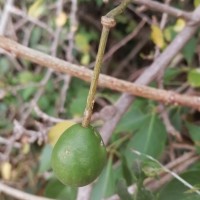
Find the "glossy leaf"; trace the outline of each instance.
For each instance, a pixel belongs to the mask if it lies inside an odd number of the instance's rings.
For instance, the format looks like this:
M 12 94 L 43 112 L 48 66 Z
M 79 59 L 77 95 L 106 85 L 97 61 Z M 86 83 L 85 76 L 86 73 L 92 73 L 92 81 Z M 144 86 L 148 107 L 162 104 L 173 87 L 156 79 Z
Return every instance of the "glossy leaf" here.
M 197 150 L 200 154 L 200 127 L 191 123 L 188 123 L 187 121 L 186 126 L 188 128 L 189 134 L 190 136 L 197 148 Z
M 194 37 L 192 37 L 184 47 L 182 51 L 185 58 L 188 63 L 189 64 L 190 64 L 192 60 L 195 53 L 195 50 L 198 43 L 196 38 Z
M 54 198 L 58 200 L 75 200 L 76 198 L 77 192 L 77 188 L 72 188 L 64 185 L 56 179 L 51 179 L 47 185 L 45 189 L 45 196 L 49 198 Z
M 46 146 L 44 147 L 40 156 L 39 168 L 38 172 L 40 173 L 44 173 L 45 172 L 51 168 L 51 158 L 52 148 L 51 146 L 47 144 L 48 145 L 44 145 Z
M 149 114 L 145 113 L 142 112 L 138 105 L 139 104 L 134 103 L 124 116 L 122 118 L 118 124 L 116 129 L 115 132 L 131 132 L 131 133 L 139 128 L 145 121 L 145 120 L 149 118 Z
M 82 115 L 82 114 L 84 111 L 86 103 L 88 91 L 88 89 L 80 87 L 78 91 L 77 92 L 76 96 L 74 97 L 73 102 L 72 100 L 69 106 L 69 109 L 70 113 L 74 115 L 74 116 L 78 116 Z
M 127 185 L 131 185 L 133 183 L 133 179 L 135 179 L 134 175 L 132 171 L 133 170 L 129 170 L 131 169 L 129 168 L 125 157 L 123 155 L 122 160 L 122 171 L 124 179 L 125 180 L 126 180 Z
M 150 116 L 143 121 L 143 123 L 129 142 L 127 146 L 126 153 L 125 155 L 128 162 L 129 166 L 132 166 L 135 159 L 135 155 L 131 152 L 131 148 L 137 150 L 142 153 L 145 153 L 154 157 L 159 157 L 163 151 L 166 141 L 166 131 L 164 125 L 163 125 L 161 120 L 155 114 L 151 114 Z
M 199 200 L 200 198 L 194 191 L 192 193 L 188 192 L 189 190 L 189 188 L 184 185 L 179 181 L 175 179 L 174 179 L 164 187 L 159 196 L 158 200 L 180 200 Z M 193 171 L 188 171 L 181 175 L 182 178 L 189 183 L 194 186 L 199 184 L 200 171 L 199 170 L 195 170 Z
M 178 68 L 168 68 L 165 70 L 164 79 L 164 83 L 167 84 L 171 84 L 174 79 L 181 73 L 181 70 Z
M 174 30 L 174 27 L 173 26 L 169 26 L 165 28 L 163 32 L 164 37 L 166 41 L 170 42 L 174 39 L 177 34 Z
M 30 99 L 35 93 L 37 90 L 37 88 L 33 87 L 30 87 L 26 88 L 24 90 L 20 91 L 22 97 L 24 101 L 26 101 Z
M 152 192 L 143 187 L 139 187 L 141 188 L 138 188 L 136 195 L 136 198 L 134 199 L 139 200 L 156 200 L 155 196 L 152 194 Z
M 127 189 L 127 185 L 125 179 L 120 179 L 117 183 L 117 193 L 121 199 L 128 200 L 133 200 L 132 196 L 128 193 Z
M 91 196 L 91 199 L 94 200 L 101 200 L 105 197 L 107 197 L 111 196 L 114 192 L 114 186 L 115 188 L 114 181 L 114 177 L 112 165 L 112 157 L 110 157 L 107 164 L 99 178 L 97 182 L 94 186 Z

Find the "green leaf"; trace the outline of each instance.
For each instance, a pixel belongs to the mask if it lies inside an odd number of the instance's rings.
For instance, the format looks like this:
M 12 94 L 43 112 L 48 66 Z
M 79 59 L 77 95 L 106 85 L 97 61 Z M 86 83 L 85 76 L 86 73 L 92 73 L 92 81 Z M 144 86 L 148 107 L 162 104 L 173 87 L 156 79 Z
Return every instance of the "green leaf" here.
M 199 200 L 200 198 L 195 192 L 191 193 L 188 193 L 189 188 L 184 185 L 179 181 L 176 179 L 174 179 L 164 187 L 161 192 L 159 196 L 158 200 L 180 200 Z M 195 170 L 193 171 L 188 171 L 181 175 L 182 178 L 189 183 L 194 186 L 199 184 L 200 171 L 199 170 Z
M 125 180 L 126 180 L 127 185 L 131 185 L 133 183 L 133 179 L 135 178 L 133 173 L 132 172 L 129 168 L 125 157 L 123 155 L 122 158 L 122 171 L 124 179 Z
M 187 78 L 189 84 L 194 87 L 200 87 L 200 69 L 193 69 L 189 71 Z
M 33 87 L 29 87 L 25 89 L 20 92 L 22 96 L 24 101 L 30 100 L 29 99 L 30 97 L 34 95 L 37 90 L 38 89 Z
M 189 133 L 191 138 L 195 144 L 197 148 L 197 150 L 200 154 L 200 127 L 191 123 L 187 122 L 186 125 L 187 129 L 188 127 Z
M 49 198 L 54 198 L 58 200 L 75 200 L 76 198 L 77 193 L 77 189 L 76 188 L 68 187 L 64 185 L 56 179 L 51 179 L 48 183 L 45 189 L 45 196 Z
M 1 115 L 0 116 L 0 120 L 1 118 L 5 119 L 6 115 L 6 114 L 8 111 L 8 107 L 4 102 L 0 102 L 0 111 Z M 0 122 L 1 124 L 1 119 Z
M 82 114 L 84 111 L 86 103 L 88 93 L 89 89 L 89 86 L 85 82 L 81 80 L 76 78 L 72 78 L 71 83 L 70 81 L 70 86 L 68 90 L 67 98 L 66 100 L 67 104 L 66 106 L 68 109 L 69 114 L 74 117 L 82 115 Z
M 96 2 L 99 7 L 103 4 L 103 0 L 96 0 Z
M 166 131 L 164 126 L 163 125 L 161 120 L 153 113 L 145 119 L 136 133 L 129 142 L 127 146 L 126 153 L 125 155 L 128 162 L 128 164 L 131 168 L 136 157 L 131 151 L 131 149 L 133 149 L 137 150 L 142 153 L 145 153 L 152 156 L 158 158 L 156 157 L 160 156 L 164 148 L 166 141 Z
M 30 39 L 30 47 L 35 48 L 38 43 L 39 43 L 42 36 L 42 30 L 40 28 L 36 27 L 32 30 L 32 31 Z
M 50 100 L 47 95 L 43 95 L 43 97 L 42 95 L 38 102 L 38 104 L 41 109 L 42 111 L 43 109 L 43 111 L 48 113 L 49 109 L 51 105 Z
M 44 146 L 46 147 L 44 147 L 40 156 L 39 167 L 38 173 L 42 173 L 41 174 L 45 172 L 51 168 L 51 159 L 52 147 L 48 144 L 46 145 Z
M 94 200 L 102 200 L 103 198 L 111 196 L 113 193 L 114 195 L 114 185 L 115 187 L 114 180 L 114 176 L 112 166 L 112 157 L 110 157 L 107 164 L 99 178 L 96 184 L 95 184 L 91 194 L 91 199 Z
M 121 199 L 128 200 L 133 200 L 133 199 L 129 193 L 128 193 L 127 189 L 127 185 L 125 179 L 120 179 L 117 183 L 117 193 Z
M 127 26 L 126 27 L 126 32 L 127 34 L 132 32 L 135 28 L 137 24 L 136 23 L 131 17 L 131 21 L 130 19 L 129 22 Z
M 182 51 L 183 54 L 188 64 L 190 64 L 192 60 L 195 53 L 196 47 L 198 43 L 196 37 L 195 39 L 194 37 L 190 39 L 184 47 Z
M 144 171 L 145 176 L 150 177 L 158 177 L 158 176 L 163 170 L 158 163 L 155 162 L 150 160 L 145 159 L 142 163 L 141 165 L 142 169 L 143 173 Z
M 128 20 L 127 16 L 123 15 L 118 15 L 116 18 L 117 22 L 122 24 L 126 24 L 128 21 Z
M 4 57 L 1 57 L 0 62 L 0 77 L 2 77 L 2 79 L 9 70 L 10 68 L 10 62 L 8 61 L 9 60 Z
M 166 41 L 170 42 L 174 39 L 177 34 L 174 30 L 174 27 L 172 26 L 167 26 L 164 30 L 164 37 Z
M 84 111 L 86 103 L 88 93 L 88 89 L 86 88 L 80 87 L 78 91 L 77 92 L 76 96 L 74 98 L 71 102 L 69 106 L 69 110 L 72 115 L 74 116 L 78 116 L 82 115 L 82 114 Z
M 164 79 L 164 84 L 171 84 L 172 80 L 174 80 L 181 72 L 182 71 L 178 68 L 168 68 L 165 70 Z
M 131 132 L 131 133 L 139 128 L 143 124 L 145 120 L 149 118 L 149 114 L 143 113 L 140 108 L 140 106 L 138 106 L 135 102 L 135 105 L 134 103 L 125 115 L 124 115 L 118 124 L 115 131 L 116 133 L 121 132 Z
M 138 188 L 136 195 L 136 198 L 134 199 L 139 200 L 156 200 L 155 196 L 153 195 L 151 191 L 147 190 L 146 188 L 142 186 L 143 187 Z
M 19 83 L 24 84 L 31 82 L 35 80 L 35 75 L 32 73 L 28 71 L 23 71 L 18 74 L 18 79 Z

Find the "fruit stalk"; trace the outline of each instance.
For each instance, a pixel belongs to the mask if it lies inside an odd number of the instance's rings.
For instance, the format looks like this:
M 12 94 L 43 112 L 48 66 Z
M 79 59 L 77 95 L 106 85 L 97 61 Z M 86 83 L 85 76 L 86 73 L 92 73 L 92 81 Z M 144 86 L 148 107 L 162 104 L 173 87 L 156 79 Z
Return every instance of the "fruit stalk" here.
M 101 22 L 103 26 L 97 55 L 94 69 L 93 76 L 91 83 L 86 105 L 82 122 L 82 126 L 85 127 L 87 127 L 90 123 L 91 118 L 94 104 L 96 91 L 101 67 L 107 41 L 110 29 L 114 27 L 116 25 L 115 18 L 117 15 L 121 14 L 132 0 L 122 0 L 122 1 L 119 6 L 118 6 L 112 10 L 105 16 L 104 15 L 101 19 Z
M 98 80 L 102 63 L 104 53 L 107 41 L 108 36 L 110 29 L 108 26 L 103 26 L 102 33 L 101 35 L 99 47 L 95 64 L 95 66 L 93 74 L 92 83 L 91 81 L 90 89 L 88 95 L 86 106 L 84 113 L 83 122 L 82 120 L 82 125 L 83 127 L 87 127 L 88 126 L 90 122 L 93 109 L 95 98 L 96 90 L 98 82 Z

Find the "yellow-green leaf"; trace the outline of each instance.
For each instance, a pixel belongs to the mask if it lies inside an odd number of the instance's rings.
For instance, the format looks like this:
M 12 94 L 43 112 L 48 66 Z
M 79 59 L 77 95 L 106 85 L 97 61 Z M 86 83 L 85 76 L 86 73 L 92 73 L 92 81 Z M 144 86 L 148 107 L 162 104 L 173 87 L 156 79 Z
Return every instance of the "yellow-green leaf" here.
M 80 51 L 81 51 L 85 53 L 89 51 L 90 47 L 88 38 L 83 34 L 79 33 L 77 33 L 75 37 L 75 41 L 76 45 Z
M 65 12 L 60 12 L 56 18 L 55 20 L 56 26 L 60 27 L 64 26 L 64 25 L 67 21 L 68 17 Z
M 30 144 L 29 143 L 25 143 L 24 145 L 23 143 L 22 150 L 23 155 L 24 154 L 28 154 L 30 151 Z
M 88 65 L 90 61 L 90 54 L 88 53 L 87 53 L 83 54 L 83 56 L 81 58 L 81 64 L 84 65 Z
M 29 7 L 28 11 L 28 15 L 35 18 L 39 18 L 41 16 L 45 9 L 44 4 L 44 0 L 38 0 L 34 1 L 34 3 Z
M 188 79 L 188 82 L 191 86 L 196 87 L 200 87 L 200 69 L 193 69 L 189 71 L 187 79 Z
M 185 20 L 184 20 L 180 18 L 178 19 L 177 19 L 176 23 L 173 29 L 174 29 L 174 31 L 178 32 L 182 31 L 186 24 Z
M 65 121 L 58 123 L 49 130 L 48 137 L 49 145 L 50 143 L 53 147 L 57 141 L 64 131 L 70 127 L 71 126 L 75 124 L 75 122 L 68 120 L 70 121 Z
M 160 49 L 164 48 L 165 44 L 164 37 L 162 31 L 159 27 L 160 26 L 154 25 L 152 25 L 151 28 L 151 38 L 154 43 L 157 47 L 162 48 Z
M 11 178 L 12 165 L 10 164 L 11 163 L 6 161 L 2 163 L 1 166 L 1 175 L 4 180 L 10 180 Z
M 199 6 L 200 4 L 200 0 L 194 0 L 194 4 L 195 8 Z

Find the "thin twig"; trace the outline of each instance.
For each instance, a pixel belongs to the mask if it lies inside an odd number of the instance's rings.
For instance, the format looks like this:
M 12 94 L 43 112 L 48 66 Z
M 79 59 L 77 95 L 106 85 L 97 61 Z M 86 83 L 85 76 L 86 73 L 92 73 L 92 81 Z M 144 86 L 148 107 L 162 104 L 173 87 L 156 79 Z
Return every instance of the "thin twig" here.
M 7 29 L 6 30 L 9 21 L 10 13 L 10 8 L 13 4 L 14 0 L 8 0 L 8 2 L 7 0 L 1 16 L 0 25 L 0 35 L 4 35 Z
M 54 33 L 52 29 L 44 23 L 39 20 L 28 15 L 24 12 L 16 7 L 12 6 L 11 8 L 10 6 L 10 11 L 11 13 L 22 17 L 30 21 L 40 27 L 47 31 L 50 35 L 53 35 Z
M 115 52 L 125 45 L 130 41 L 137 35 L 138 35 L 138 34 L 144 26 L 146 21 L 144 20 L 142 21 L 138 24 L 136 28 L 134 28 L 133 32 L 129 34 L 125 37 L 118 43 L 112 46 L 112 47 L 105 55 L 103 59 L 103 62 L 107 61 Z
M 76 16 L 78 8 L 77 7 L 77 0 L 72 0 L 71 9 L 69 19 L 70 17 L 70 29 L 68 35 L 68 39 L 69 43 L 68 48 L 66 52 L 66 58 L 69 62 L 73 62 L 74 56 L 73 57 L 74 43 L 74 39 L 76 31 L 78 27 L 78 24 Z
M 44 198 L 46 197 L 41 197 L 31 194 L 29 194 L 20 190 L 18 190 L 7 185 L 1 182 L 0 183 L 0 192 L 4 193 L 10 196 L 20 200 L 52 200 L 54 199 Z
M 10 143 L 9 139 L 8 139 L 1 137 L 0 138 L 0 144 L 10 145 Z M 13 145 L 14 148 L 21 148 L 22 145 L 18 142 L 15 142 Z
M 76 14 L 77 16 L 78 4 L 77 0 L 72 0 L 71 3 L 71 8 L 69 17 L 70 21 L 70 24 L 69 31 L 67 39 L 69 44 L 68 45 L 66 53 L 66 57 L 67 61 L 72 62 L 73 64 L 74 58 L 73 54 L 74 46 L 74 40 L 75 34 L 78 28 L 78 24 Z M 60 93 L 60 99 L 58 111 L 63 112 L 65 111 L 65 108 L 64 107 L 67 95 L 67 93 L 71 79 L 71 77 L 70 75 L 66 75 L 65 77 L 64 75 L 63 82 L 64 80 L 63 86 Z
M 129 9 L 129 10 L 133 11 L 136 15 L 146 22 L 148 25 L 152 25 L 152 21 L 150 17 L 149 17 L 143 13 L 138 11 L 131 3 L 128 7 Z
M 37 115 L 38 116 L 44 120 L 47 121 L 51 122 L 56 123 L 62 122 L 66 120 L 70 120 L 68 119 L 66 119 L 56 118 L 48 115 L 41 110 L 40 109 L 37 105 L 34 105 L 34 110 Z M 79 118 L 74 119 L 69 119 L 72 121 L 77 122 L 75 123 L 80 123 L 82 119 L 83 118 Z
M 135 57 L 141 50 L 149 40 L 149 38 L 145 37 L 146 38 L 142 38 L 141 41 L 140 39 L 136 45 L 130 52 L 118 65 L 117 70 L 116 68 L 112 75 L 113 76 L 115 77 L 119 75 L 128 64 L 131 61 L 129 60 L 133 60 Z
M 159 109 L 161 117 L 168 133 L 172 135 L 172 136 L 176 138 L 177 141 L 181 142 L 183 140 L 180 132 L 176 130 L 176 129 L 172 124 L 169 118 L 169 114 L 164 105 L 162 104 L 160 104 Z
M 170 6 L 165 4 L 160 3 L 156 1 L 148 0 L 135 0 L 133 1 L 135 4 L 144 5 L 150 9 L 153 10 L 164 13 L 169 13 L 167 14 L 177 17 L 175 18 L 180 17 L 184 18 L 189 21 L 194 19 L 192 15 L 192 13 L 184 11 L 181 10 Z

